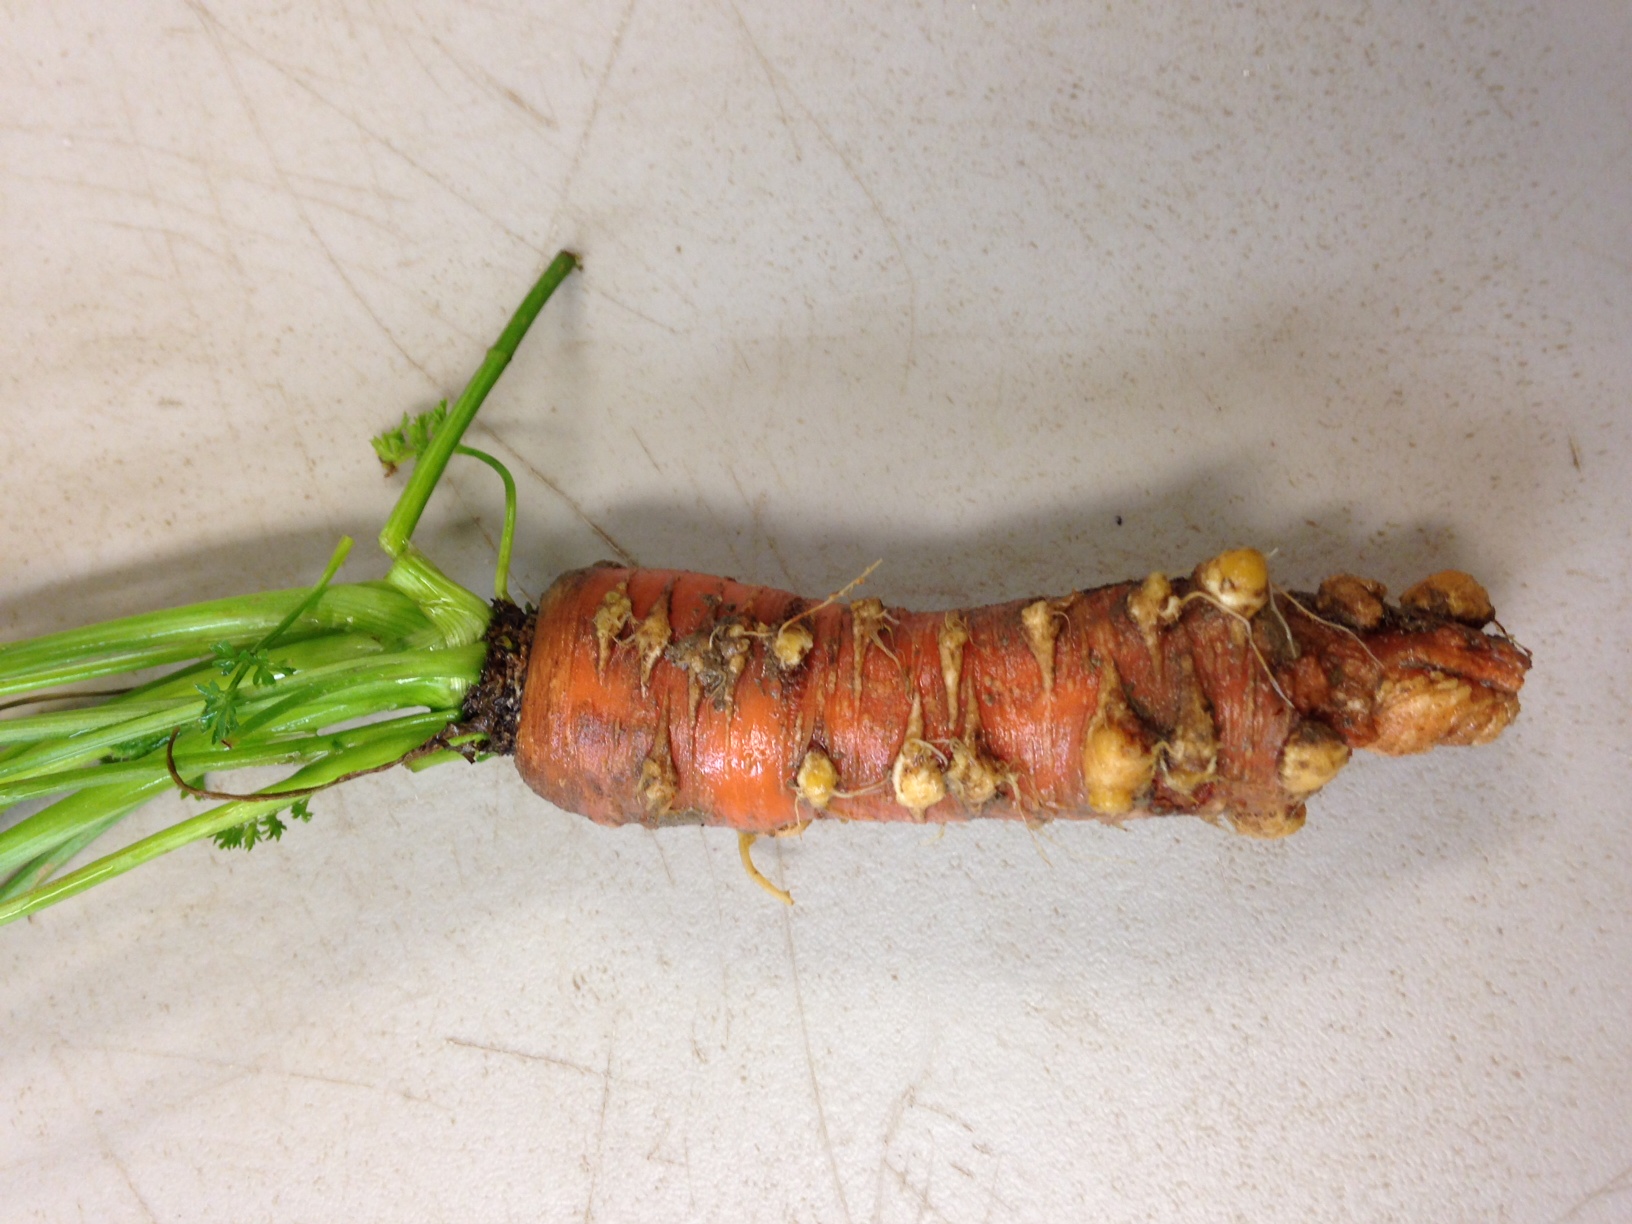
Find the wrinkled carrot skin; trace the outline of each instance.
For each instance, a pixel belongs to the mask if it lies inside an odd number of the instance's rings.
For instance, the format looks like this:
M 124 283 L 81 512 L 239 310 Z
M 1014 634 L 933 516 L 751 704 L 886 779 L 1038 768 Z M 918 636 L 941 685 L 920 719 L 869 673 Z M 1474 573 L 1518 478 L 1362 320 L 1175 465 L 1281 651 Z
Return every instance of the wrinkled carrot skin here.
M 880 821 L 917 819 L 892 793 L 890 775 L 918 696 L 925 740 L 942 751 L 965 730 L 963 712 L 949 707 L 937 638 L 947 614 L 889 610 L 891 621 L 864 654 L 860 697 L 853 689 L 854 638 L 848 606 L 824 606 L 806 618 L 816 643 L 797 668 L 784 672 L 771 657 L 769 632 L 815 603 L 784 592 L 699 574 L 601 566 L 565 574 L 545 596 L 539 611 L 517 737 L 516 764 L 529 786 L 556 805 L 606 824 L 707 823 L 753 833 L 775 832 L 821 816 Z M 1217 730 L 1217 777 L 1184 794 L 1159 769 L 1133 815 L 1184 813 L 1270 819 L 1301 809 L 1276 776 L 1282 748 L 1301 720 L 1325 722 L 1350 746 L 1400 751 L 1489 740 L 1512 719 L 1529 657 L 1507 640 L 1452 621 L 1394 610 L 1376 630 L 1355 635 L 1308 617 L 1277 594 L 1278 616 L 1266 609 L 1247 626 L 1203 599 L 1188 600 L 1175 623 L 1160 630 L 1154 653 L 1128 611 L 1131 582 L 1081 592 L 1060 613 L 1051 692 L 1023 629 L 1021 612 L 1032 600 L 961 611 L 967 625 L 958 706 L 974 686 L 980 746 L 1013 780 L 976 812 L 950 795 L 922 813 L 932 823 L 978 816 L 1034 820 L 1103 817 L 1088 805 L 1082 766 L 1083 735 L 1097 707 L 1108 660 L 1152 746 L 1172 733 L 1189 675 L 1199 685 Z M 668 656 L 656 662 L 643 693 L 640 660 L 623 632 L 600 670 L 594 618 L 609 590 L 626 589 L 636 625 L 665 597 L 674 641 L 733 618 L 762 629 L 724 706 L 703 697 L 692 713 L 687 673 Z M 1466 691 L 1428 740 L 1391 731 L 1386 681 L 1438 673 Z M 794 779 L 805 752 L 815 745 L 832 757 L 844 792 L 822 813 L 797 800 Z M 677 794 L 658 811 L 641 797 L 642 768 L 661 748 L 664 734 Z M 1175 579 L 1172 590 L 1182 598 L 1191 586 Z

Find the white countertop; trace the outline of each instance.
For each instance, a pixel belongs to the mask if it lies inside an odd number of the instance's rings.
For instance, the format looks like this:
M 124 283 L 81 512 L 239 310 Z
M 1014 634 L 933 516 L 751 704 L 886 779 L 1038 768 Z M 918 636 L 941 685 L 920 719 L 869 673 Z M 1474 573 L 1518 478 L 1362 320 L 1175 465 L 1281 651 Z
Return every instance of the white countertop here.
M 1607 1222 L 1632 1218 L 1632 825 L 1627 812 L 1632 505 L 1632 20 L 1622 5 L 1303 7 L 1297 16 L 1171 3 L 1135 6 L 617 4 L 520 6 L 21 5 L 0 16 L 0 470 L 11 516 L 0 540 L 0 636 L 315 578 L 339 533 L 360 539 L 348 576 L 380 572 L 369 542 L 400 487 L 379 477 L 369 434 L 456 391 L 551 253 L 569 245 L 587 261 L 543 315 L 471 437 L 513 463 L 523 498 L 517 581 L 535 596 L 557 571 L 605 555 L 600 530 L 643 561 L 826 593 L 882 556 L 867 593 L 924 608 L 1049 592 L 1189 565 L 1226 546 L 1257 544 L 1291 586 L 1354 569 L 1399 588 L 1448 565 L 1476 572 L 1535 661 L 1519 722 L 1494 746 L 1350 766 L 1290 841 L 1259 845 L 1189 820 L 1106 827 L 823 828 L 757 851 L 799 904 L 781 908 L 745 879 L 729 832 L 604 830 L 536 801 L 503 763 L 367 779 L 314 801 L 316 820 L 248 856 L 195 846 L 0 933 L 0 1202 L 13 1220 L 1473 1220 Z M 488 472 L 456 467 L 421 536 L 449 572 L 484 590 L 501 501 Z

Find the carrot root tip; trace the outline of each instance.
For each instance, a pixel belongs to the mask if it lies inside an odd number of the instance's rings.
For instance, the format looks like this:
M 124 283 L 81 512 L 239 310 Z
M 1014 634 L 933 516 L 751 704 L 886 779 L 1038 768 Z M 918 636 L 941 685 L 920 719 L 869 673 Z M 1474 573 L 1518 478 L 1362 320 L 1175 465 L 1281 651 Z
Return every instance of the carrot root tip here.
M 738 834 L 739 855 L 743 866 L 750 879 L 774 897 L 783 903 L 791 906 L 794 902 L 790 893 L 774 884 L 760 872 L 754 863 L 751 854 L 751 848 L 758 836 L 753 833 L 742 832 Z

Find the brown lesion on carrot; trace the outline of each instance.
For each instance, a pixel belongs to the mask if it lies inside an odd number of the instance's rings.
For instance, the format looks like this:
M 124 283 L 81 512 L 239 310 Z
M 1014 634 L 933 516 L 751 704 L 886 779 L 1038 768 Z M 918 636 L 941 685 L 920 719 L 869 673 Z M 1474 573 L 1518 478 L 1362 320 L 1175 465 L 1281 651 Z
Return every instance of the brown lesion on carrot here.
M 1383 755 L 1415 754 L 1437 745 L 1471 746 L 1491 742 L 1518 714 L 1518 695 L 1476 686 L 1465 679 L 1433 668 L 1384 679 L 1377 688 L 1374 707 L 1375 738 L 1366 747 Z
M 628 593 L 628 584 L 626 578 L 606 593 L 592 618 L 597 644 L 597 677 L 604 673 L 615 641 L 631 621 L 633 610 Z
M 668 719 L 666 709 L 660 714 L 652 745 L 643 761 L 637 785 L 637 792 L 648 819 L 654 822 L 661 821 L 672 814 L 672 806 L 679 793 L 678 777 L 674 767 L 670 748 Z
M 1181 606 L 1197 600 L 1213 607 L 1231 619 L 1231 635 L 1236 644 L 1249 650 L 1261 668 L 1271 688 L 1288 708 L 1293 704 L 1262 651 L 1255 636 L 1255 619 L 1271 601 L 1274 589 L 1269 577 L 1266 557 L 1256 549 L 1240 548 L 1221 553 L 1197 566 L 1192 575 L 1194 588 L 1180 600 Z M 1282 617 L 1280 623 L 1288 645 L 1293 640 Z M 1278 607 L 1274 615 L 1281 617 Z
M 862 692 L 866 653 L 870 646 L 876 647 L 899 666 L 901 661 L 885 643 L 882 636 L 895 621 L 878 598 L 866 598 L 850 605 L 852 621 L 852 688 L 854 696 L 859 699 Z
M 1265 605 L 1271 597 L 1267 561 L 1261 552 L 1252 548 L 1239 548 L 1221 553 L 1197 566 L 1192 577 L 1198 589 L 1185 598 L 1204 597 L 1219 607 L 1249 622 Z
M 782 672 L 795 671 L 804 661 L 815 642 L 814 632 L 802 620 L 789 620 L 782 623 L 772 636 L 770 651 L 771 659 Z
M 793 780 L 796 813 L 800 803 L 807 804 L 817 815 L 842 814 L 832 812 L 831 805 L 835 799 L 854 799 L 875 793 L 883 788 L 886 783 L 880 782 L 854 790 L 841 789 L 837 764 L 819 744 L 812 743 L 801 759 Z M 808 818 L 777 831 L 777 835 L 800 832 L 811 822 Z
M 1216 779 L 1219 743 L 1215 723 L 1189 658 L 1181 657 L 1179 712 L 1172 733 L 1157 746 L 1162 777 L 1167 787 L 1186 801 L 1191 799 L 1201 786 Z
M 1226 813 L 1231 828 L 1239 835 L 1260 840 L 1276 840 L 1292 835 L 1301 829 L 1306 822 L 1307 810 L 1303 803 L 1296 803 L 1285 806 L 1270 806 L 1255 810 L 1233 811 Z
M 937 634 L 937 644 L 949 721 L 956 724 L 959 708 L 959 694 L 963 665 L 964 649 L 970 639 L 969 627 L 961 612 L 954 610 L 946 612 Z
M 717 710 L 729 710 L 732 705 L 735 686 L 746 668 L 753 640 L 764 632 L 763 627 L 757 630 L 735 614 L 720 618 L 711 626 L 700 629 L 672 643 L 663 653 L 672 662 L 686 673 L 688 684 L 688 714 L 694 721 L 702 697 L 706 695 Z
M 1400 598 L 1402 608 L 1444 617 L 1475 628 L 1482 628 L 1494 620 L 1494 610 L 1489 597 L 1483 586 L 1469 574 L 1454 570 L 1438 571 L 1405 591 Z
M 1072 595 L 1054 599 L 1039 599 L 1023 608 L 1020 615 L 1027 642 L 1041 673 L 1044 693 L 1051 695 L 1054 683 L 1056 643 L 1062 627 L 1068 623 L 1067 612 L 1078 596 Z
M 837 768 L 829 755 L 818 746 L 811 745 L 802 758 L 795 775 L 796 806 L 801 800 L 818 812 L 827 812 L 829 803 L 839 794 L 839 780 Z
M 1321 581 L 1314 602 L 1315 611 L 1350 630 L 1373 631 L 1383 623 L 1387 612 L 1387 588 L 1380 582 L 1348 574 L 1338 574 Z
M 672 629 L 669 614 L 672 584 L 665 587 L 635 630 L 630 639 L 640 661 L 642 695 L 647 693 L 655 663 L 662 657 L 672 638 Z
M 716 697 L 716 708 L 727 708 L 731 705 L 735 687 L 746 668 L 754 637 L 763 635 L 764 627 L 748 624 L 739 619 L 733 618 L 717 626 L 712 638 L 712 647 L 722 664 L 726 679 L 722 698 Z
M 1019 806 L 1023 803 L 1016 772 L 987 751 L 981 743 L 979 707 L 974 685 L 967 688 L 960 734 L 952 739 L 949 746 L 950 759 L 945 768 L 944 776 L 948 791 L 974 816 L 1006 789 Z
M 1183 602 L 1174 592 L 1167 574 L 1154 570 L 1126 599 L 1126 609 L 1130 618 L 1139 630 L 1152 662 L 1152 667 L 1157 680 L 1161 680 L 1164 667 L 1164 653 L 1161 645 L 1163 632 L 1177 621 L 1183 609 Z

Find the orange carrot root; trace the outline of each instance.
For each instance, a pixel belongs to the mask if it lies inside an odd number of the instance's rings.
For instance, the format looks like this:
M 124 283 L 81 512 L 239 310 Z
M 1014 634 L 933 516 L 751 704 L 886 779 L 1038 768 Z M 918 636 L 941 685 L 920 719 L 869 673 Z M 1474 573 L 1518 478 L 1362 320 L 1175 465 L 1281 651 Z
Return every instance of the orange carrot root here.
M 1303 801 L 1333 777 L 1356 747 L 1392 755 L 1491 740 L 1514 718 L 1529 655 L 1504 636 L 1482 632 L 1489 601 L 1466 574 L 1437 574 L 1411 591 L 1405 608 L 1386 605 L 1380 585 L 1344 575 L 1301 597 L 1270 586 L 1260 554 L 1237 549 L 1200 565 L 1193 579 L 1151 578 L 1052 598 L 926 615 L 862 602 L 816 604 L 788 593 L 690 573 L 601 566 L 564 575 L 544 597 L 536 623 L 516 743 L 516 763 L 528 785 L 553 803 L 606 824 L 720 824 L 750 835 L 794 828 L 816 818 L 945 822 L 979 816 L 1040 820 L 1191 813 L 1257 837 L 1283 836 L 1303 824 Z M 789 625 L 809 630 L 791 651 Z

